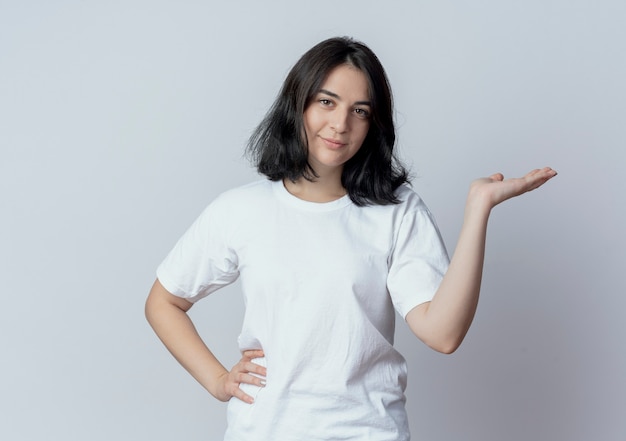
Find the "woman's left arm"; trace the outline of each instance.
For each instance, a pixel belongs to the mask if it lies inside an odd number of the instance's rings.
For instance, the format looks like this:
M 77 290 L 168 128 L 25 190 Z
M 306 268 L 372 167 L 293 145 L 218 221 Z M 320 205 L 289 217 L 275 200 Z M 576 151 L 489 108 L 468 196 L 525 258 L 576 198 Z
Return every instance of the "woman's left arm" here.
M 447 271 L 432 301 L 417 306 L 407 314 L 406 321 L 414 334 L 432 348 L 440 352 L 448 354 L 454 352 L 461 344 L 472 322 L 478 304 L 484 258 L 486 233 L 489 215 L 493 207 L 506 200 L 538 188 L 557 174 L 550 167 L 532 171 L 520 178 L 505 179 L 499 172 L 487 178 L 478 179 L 472 182 L 466 204 L 463 224 L 456 248 Z

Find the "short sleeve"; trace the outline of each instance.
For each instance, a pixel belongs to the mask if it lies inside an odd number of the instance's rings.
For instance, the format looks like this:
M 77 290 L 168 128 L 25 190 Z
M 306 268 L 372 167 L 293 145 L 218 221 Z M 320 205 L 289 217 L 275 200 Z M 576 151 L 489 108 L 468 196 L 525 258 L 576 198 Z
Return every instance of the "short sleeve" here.
M 420 199 L 414 206 L 410 208 L 404 215 L 396 235 L 395 245 L 391 255 L 387 284 L 388 290 L 395 308 L 403 318 L 416 306 L 432 299 L 441 282 L 449 264 L 449 258 L 442 237 L 430 212 Z
M 235 281 L 239 275 L 237 255 L 228 244 L 227 216 L 220 212 L 220 205 L 217 201 L 208 206 L 179 240 L 157 269 L 157 277 L 163 286 L 170 292 L 175 295 L 194 302 Z

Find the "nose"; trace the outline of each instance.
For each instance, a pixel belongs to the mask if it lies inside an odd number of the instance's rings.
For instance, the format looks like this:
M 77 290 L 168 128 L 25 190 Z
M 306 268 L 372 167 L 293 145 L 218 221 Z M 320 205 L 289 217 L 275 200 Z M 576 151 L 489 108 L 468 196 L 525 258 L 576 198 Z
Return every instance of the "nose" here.
M 330 127 L 337 133 L 343 133 L 349 131 L 349 112 L 345 110 L 337 109 L 332 115 L 330 123 Z

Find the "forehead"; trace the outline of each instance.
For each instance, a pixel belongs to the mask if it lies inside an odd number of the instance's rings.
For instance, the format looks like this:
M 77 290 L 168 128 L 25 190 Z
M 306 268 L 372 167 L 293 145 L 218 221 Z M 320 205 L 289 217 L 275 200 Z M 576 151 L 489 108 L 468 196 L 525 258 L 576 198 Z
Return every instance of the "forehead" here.
M 355 101 L 360 101 L 369 100 L 370 96 L 370 91 L 369 80 L 365 73 L 359 69 L 349 64 L 342 64 L 332 69 L 327 75 L 321 85 L 320 89 L 326 90 L 334 93 L 343 98 L 349 98 Z

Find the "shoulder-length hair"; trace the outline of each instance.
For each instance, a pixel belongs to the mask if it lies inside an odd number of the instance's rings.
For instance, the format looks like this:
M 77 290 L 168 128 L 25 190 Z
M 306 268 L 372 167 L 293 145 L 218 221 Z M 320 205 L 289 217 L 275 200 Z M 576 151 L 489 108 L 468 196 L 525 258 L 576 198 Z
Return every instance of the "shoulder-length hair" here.
M 407 171 L 394 156 L 395 132 L 393 117 L 393 99 L 386 73 L 376 55 L 364 44 L 347 37 L 339 37 L 322 41 L 304 54 L 290 71 L 276 100 L 263 120 L 253 133 L 248 142 L 247 151 L 260 173 L 275 181 L 289 179 L 294 182 L 301 178 L 314 181 L 317 176 L 308 161 L 308 147 L 304 129 L 303 114 L 329 74 L 335 67 L 345 64 L 351 65 L 364 73 L 368 80 L 371 105 L 370 126 L 364 142 L 356 154 L 343 165 L 342 183 L 352 201 L 359 206 L 374 204 L 384 205 L 399 203 L 394 193 L 399 186 L 408 181 Z

